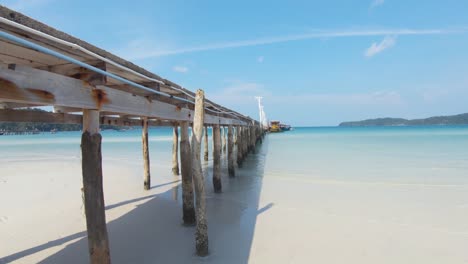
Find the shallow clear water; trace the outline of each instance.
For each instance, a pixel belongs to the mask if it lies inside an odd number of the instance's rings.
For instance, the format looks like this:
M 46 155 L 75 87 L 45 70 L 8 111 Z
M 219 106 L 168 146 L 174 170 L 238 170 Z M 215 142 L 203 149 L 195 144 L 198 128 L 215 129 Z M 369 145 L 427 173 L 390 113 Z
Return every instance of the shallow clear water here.
M 292 131 L 269 135 L 269 147 L 265 172 L 273 176 L 284 177 L 305 177 L 315 180 L 382 182 L 413 184 L 468 184 L 468 126 L 426 126 L 424 127 L 370 127 L 354 128 L 332 127 L 296 128 Z M 80 159 L 80 140 L 81 132 L 61 132 L 54 134 L 45 133 L 37 135 L 0 136 L 0 154 L 3 162 L 48 159 Z M 141 129 L 134 129 L 122 132 L 110 130 L 103 131 L 103 158 L 121 160 L 127 162 L 141 162 Z M 149 132 L 150 152 L 153 160 L 163 163 L 169 162 L 172 142 L 172 128 L 152 128 Z M 209 142 L 211 148 L 211 138 Z
M 340 181 L 347 180 L 381 182 L 432 184 L 468 184 L 468 126 L 447 127 L 433 126 L 431 127 L 374 127 L 352 128 L 334 127 L 312 128 L 298 128 L 290 132 L 270 135 L 267 170 L 271 173 L 290 177 L 294 176 L 325 180 L 335 180 Z

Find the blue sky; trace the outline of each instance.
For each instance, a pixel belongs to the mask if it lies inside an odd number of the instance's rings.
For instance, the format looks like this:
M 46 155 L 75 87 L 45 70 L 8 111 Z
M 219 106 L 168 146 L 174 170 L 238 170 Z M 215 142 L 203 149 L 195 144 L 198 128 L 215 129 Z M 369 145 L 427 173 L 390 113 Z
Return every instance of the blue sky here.
M 127 1 L 1 0 L 0 3 L 132 61 L 191 90 L 202 88 L 210 99 L 258 119 L 257 105 L 254 96 L 264 96 L 265 111 L 270 119 L 278 119 L 293 125 L 336 125 L 340 122 L 378 117 L 395 117 L 414 118 L 468 112 L 468 4 L 467 0 L 427 1 L 397 0 L 261 1 L 151 1 L 143 0 L 131 2 Z

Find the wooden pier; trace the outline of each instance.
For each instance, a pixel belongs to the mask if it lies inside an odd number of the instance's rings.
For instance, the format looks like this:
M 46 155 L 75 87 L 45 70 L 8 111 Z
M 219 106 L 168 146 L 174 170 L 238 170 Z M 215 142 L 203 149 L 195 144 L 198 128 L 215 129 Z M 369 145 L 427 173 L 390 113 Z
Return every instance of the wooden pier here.
M 204 140 L 204 160 L 208 161 L 208 127 L 212 128 L 214 141 L 213 162 L 214 191 L 222 193 L 220 158 L 228 159 L 228 175 L 234 178 L 236 164 L 240 166 L 248 153 L 254 151 L 256 142 L 264 135 L 257 121 L 206 99 L 202 89 L 195 93 L 108 52 L 7 8 L 0 6 L 0 106 L 0 122 L 34 122 L 83 124 L 83 132 L 81 141 L 83 188 L 90 259 L 91 263 L 111 263 L 106 221 L 102 179 L 102 166 L 100 125 L 142 126 L 142 158 L 144 162 L 143 188 L 148 191 L 151 187 L 150 158 L 148 146 L 148 126 L 166 126 L 173 127 L 172 173 L 182 177 L 183 219 L 186 227 L 196 224 L 195 250 L 200 257 L 209 254 L 205 199 L 205 189 L 204 182 L 201 163 L 201 151 Z M 36 106 L 54 106 L 54 112 L 41 112 L 15 109 Z M 193 127 L 193 137 L 189 140 L 189 126 Z M 177 162 L 180 154 L 180 166 Z

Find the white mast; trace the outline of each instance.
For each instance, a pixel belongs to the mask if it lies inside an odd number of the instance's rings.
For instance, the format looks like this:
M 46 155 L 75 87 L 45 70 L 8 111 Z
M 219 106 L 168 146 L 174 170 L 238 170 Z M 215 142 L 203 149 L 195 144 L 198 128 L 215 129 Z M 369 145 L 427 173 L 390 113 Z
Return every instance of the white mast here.
M 259 121 L 261 125 L 265 128 L 269 127 L 268 126 L 268 123 L 265 112 L 264 113 L 264 108 L 261 101 L 263 97 L 259 96 L 254 97 L 257 99 L 259 108 L 259 113 L 260 119 Z

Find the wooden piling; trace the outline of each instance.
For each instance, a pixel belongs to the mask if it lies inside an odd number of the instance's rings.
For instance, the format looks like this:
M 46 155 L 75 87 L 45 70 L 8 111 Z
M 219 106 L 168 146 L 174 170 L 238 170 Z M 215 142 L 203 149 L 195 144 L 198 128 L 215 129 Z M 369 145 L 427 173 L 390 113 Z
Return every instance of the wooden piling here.
M 220 126 L 216 124 L 212 126 L 213 144 L 213 180 L 214 192 L 219 193 L 220 193 L 222 189 L 221 178 L 221 145 L 220 130 Z
M 250 144 L 251 152 L 254 153 L 255 153 L 256 141 L 256 130 L 255 132 L 256 127 L 253 123 L 250 127 Z
M 204 256 L 208 255 L 208 237 L 206 213 L 206 205 L 205 196 L 204 179 L 202 170 L 200 157 L 202 134 L 203 134 L 204 114 L 204 92 L 201 90 L 197 90 L 195 100 L 195 105 L 193 125 L 193 134 L 191 147 L 192 153 L 192 173 L 194 182 L 196 198 L 196 252 L 198 256 Z
M 185 225 L 194 225 L 196 221 L 195 215 L 194 202 L 193 185 L 191 167 L 192 162 L 189 138 L 188 127 L 189 125 L 187 121 L 184 121 L 180 123 L 181 134 L 180 145 L 180 154 L 182 185 L 183 214 L 183 221 Z
M 104 197 L 103 192 L 102 175 L 101 136 L 99 130 L 99 111 L 95 110 L 83 110 L 83 132 L 81 140 L 83 188 L 86 219 L 87 228 L 88 246 L 91 264 L 110 263 L 110 257 L 108 237 L 106 225 Z
M 237 132 L 238 128 L 237 126 L 233 128 L 235 129 L 233 132 L 233 144 L 236 145 L 237 145 Z
M 244 132 L 242 140 L 243 146 L 243 157 L 244 161 L 249 152 L 249 128 L 247 125 L 245 128 L 244 126 L 243 132 Z
M 151 186 L 150 165 L 149 151 L 148 140 L 148 118 L 144 117 L 142 121 L 143 125 L 142 134 L 142 143 L 143 155 L 144 175 L 144 189 L 146 190 L 150 190 Z
M 227 146 L 226 141 L 226 136 L 228 135 L 226 135 L 224 126 L 221 126 L 221 132 L 222 148 L 222 152 L 226 152 L 227 147 L 226 144 Z
M 239 126 L 237 128 L 237 163 L 238 167 L 242 167 L 243 159 L 243 145 L 242 141 L 243 133 L 243 127 Z
M 228 169 L 228 173 L 229 177 L 235 177 L 235 162 L 233 152 L 234 143 L 233 140 L 233 129 L 232 125 L 229 125 L 228 128 Z
M 173 175 L 179 175 L 179 171 L 178 152 L 178 144 L 179 146 L 178 137 L 178 127 L 177 125 L 173 127 L 173 139 L 172 158 L 172 171 Z
M 208 143 L 208 126 L 205 126 L 204 131 L 205 131 L 204 134 L 204 161 L 208 161 L 209 153 L 208 155 L 209 149 L 208 151 L 209 146 Z

